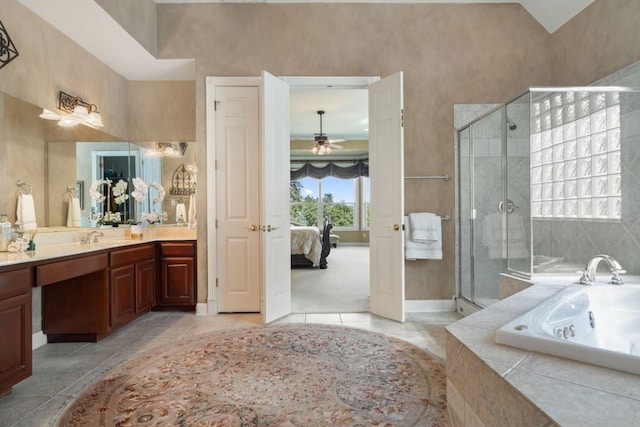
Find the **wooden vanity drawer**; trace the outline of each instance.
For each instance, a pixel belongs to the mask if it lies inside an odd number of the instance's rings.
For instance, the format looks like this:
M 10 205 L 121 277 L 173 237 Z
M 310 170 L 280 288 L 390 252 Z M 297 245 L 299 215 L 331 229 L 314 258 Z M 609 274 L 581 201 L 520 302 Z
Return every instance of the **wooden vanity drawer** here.
M 154 244 L 150 244 L 119 250 L 115 250 L 110 253 L 110 261 L 111 267 L 116 267 L 122 265 L 130 265 L 142 261 L 155 258 L 155 248 Z
M 164 242 L 160 244 L 162 257 L 174 257 L 195 256 L 195 244 L 192 242 Z
M 0 273 L 0 299 L 8 298 L 13 296 L 30 292 L 33 285 L 32 280 L 32 268 L 27 268 Z
M 108 269 L 108 253 L 92 255 L 82 257 L 53 263 L 39 266 L 36 269 L 36 286 L 44 286 L 74 278 L 83 276 L 98 271 Z

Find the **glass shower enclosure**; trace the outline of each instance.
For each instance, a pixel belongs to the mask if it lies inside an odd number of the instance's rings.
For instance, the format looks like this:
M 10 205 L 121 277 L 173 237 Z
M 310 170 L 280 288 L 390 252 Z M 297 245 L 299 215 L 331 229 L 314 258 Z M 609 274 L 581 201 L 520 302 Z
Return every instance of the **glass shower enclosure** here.
M 631 254 L 640 249 L 639 236 L 634 227 L 640 214 L 640 180 L 636 177 L 640 158 L 640 92 L 637 88 L 607 87 L 533 88 L 504 105 L 493 106 L 457 130 L 456 148 L 457 272 L 458 298 L 476 308 L 486 307 L 499 299 L 499 277 L 501 273 L 524 277 L 541 274 L 565 274 L 575 276 L 590 258 L 599 253 L 607 253 L 624 262 L 623 267 L 630 271 L 640 271 L 640 261 Z
M 499 299 L 497 282 L 499 274 L 507 270 L 526 275 L 530 273 L 531 257 L 531 236 L 529 198 L 529 92 L 505 105 L 495 107 L 458 130 L 457 160 L 458 184 L 457 190 L 458 214 L 458 270 L 459 296 L 479 307 L 486 307 Z

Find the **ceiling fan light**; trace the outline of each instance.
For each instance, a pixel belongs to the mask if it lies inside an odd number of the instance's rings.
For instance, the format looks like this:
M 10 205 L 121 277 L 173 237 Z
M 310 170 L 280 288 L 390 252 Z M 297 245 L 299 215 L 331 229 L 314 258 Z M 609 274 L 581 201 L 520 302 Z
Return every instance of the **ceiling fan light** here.
M 311 149 L 311 151 L 313 154 L 317 154 L 318 152 L 318 148 L 319 147 L 315 146 Z

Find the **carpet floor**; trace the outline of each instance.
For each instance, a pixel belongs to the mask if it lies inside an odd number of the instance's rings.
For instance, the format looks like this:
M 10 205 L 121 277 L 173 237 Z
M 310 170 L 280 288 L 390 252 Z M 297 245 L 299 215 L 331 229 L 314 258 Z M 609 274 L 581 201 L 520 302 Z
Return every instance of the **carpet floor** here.
M 154 425 L 217 426 L 447 426 L 446 393 L 446 380 L 443 366 L 428 353 L 402 340 L 360 329 L 318 324 L 290 324 L 221 331 L 199 335 L 147 353 L 117 367 L 76 399 L 58 420 L 58 426 L 149 426 Z
M 292 313 L 299 313 L 367 312 L 369 308 L 369 246 L 360 246 L 338 245 L 338 248 L 332 248 L 327 260 L 328 264 L 328 269 L 306 268 L 292 268 L 291 272 L 292 294 Z

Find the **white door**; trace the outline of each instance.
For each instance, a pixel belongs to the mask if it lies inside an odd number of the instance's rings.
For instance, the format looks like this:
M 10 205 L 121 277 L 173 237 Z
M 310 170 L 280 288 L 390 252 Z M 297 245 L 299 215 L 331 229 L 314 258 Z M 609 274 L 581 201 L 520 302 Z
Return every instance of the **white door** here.
M 402 120 L 403 110 L 403 76 L 400 72 L 369 85 L 369 150 L 371 199 L 370 208 L 370 313 L 402 322 L 404 322 L 404 243 L 403 220 L 404 201 L 403 130 Z
M 261 238 L 260 223 L 260 146 L 259 123 L 259 91 L 257 86 L 215 86 L 215 92 L 216 172 L 216 238 L 218 299 L 218 312 L 260 312 L 261 273 L 260 242 Z
M 291 309 L 290 252 L 290 208 L 289 204 L 290 172 L 289 147 L 290 143 L 289 124 L 289 85 L 283 81 L 264 71 L 262 77 L 262 187 L 262 244 L 263 275 L 264 285 L 263 320 L 267 323 L 289 314 Z

